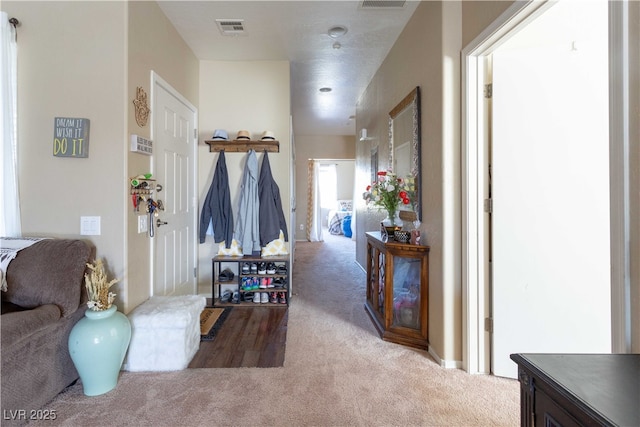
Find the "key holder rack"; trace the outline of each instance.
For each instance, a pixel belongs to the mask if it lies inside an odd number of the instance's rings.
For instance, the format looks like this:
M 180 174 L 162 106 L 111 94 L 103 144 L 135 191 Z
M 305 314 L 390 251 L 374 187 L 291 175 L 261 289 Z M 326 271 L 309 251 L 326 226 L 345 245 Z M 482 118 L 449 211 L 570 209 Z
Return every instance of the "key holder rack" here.
M 134 195 L 135 194 L 152 194 L 156 189 L 156 183 L 155 179 L 144 179 L 130 178 L 130 194 Z M 162 188 L 160 185 L 160 190 Z
M 163 189 L 162 185 L 156 183 L 156 179 L 141 179 L 141 178 L 130 178 L 130 193 L 132 197 L 132 201 L 134 212 L 140 212 L 140 206 L 146 203 L 155 192 L 159 192 Z

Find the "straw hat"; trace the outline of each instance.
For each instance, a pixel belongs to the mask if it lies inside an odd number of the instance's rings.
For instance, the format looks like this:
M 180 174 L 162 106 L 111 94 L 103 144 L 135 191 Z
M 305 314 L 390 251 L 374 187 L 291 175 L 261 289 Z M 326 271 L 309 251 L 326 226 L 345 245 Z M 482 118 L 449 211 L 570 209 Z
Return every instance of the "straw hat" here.
M 236 139 L 239 140 L 250 140 L 250 133 L 246 130 L 239 130 Z
M 273 131 L 267 130 L 265 131 L 264 131 L 262 135 L 261 140 L 275 140 L 275 137 Z

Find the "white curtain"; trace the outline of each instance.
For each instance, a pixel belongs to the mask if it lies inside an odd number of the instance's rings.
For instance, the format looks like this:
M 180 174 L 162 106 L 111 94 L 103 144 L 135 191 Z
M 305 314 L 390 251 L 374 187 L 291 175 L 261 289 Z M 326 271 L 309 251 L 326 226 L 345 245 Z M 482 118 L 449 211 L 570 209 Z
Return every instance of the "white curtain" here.
M 0 42 L 0 97 L 2 101 L 2 118 L 0 130 L 2 134 L 2 150 L 0 151 L 2 170 L 0 185 L 0 200 L 2 200 L 2 209 L 0 217 L 0 236 L 17 237 L 21 235 L 21 229 L 18 184 L 17 163 L 17 113 L 16 109 L 17 87 L 17 49 L 16 30 L 10 22 L 6 12 L 0 12 L 1 33 Z
M 336 209 L 337 203 L 337 165 L 333 163 L 331 164 L 320 164 L 320 178 L 318 182 L 322 207 L 327 214 L 329 210 Z M 322 222 L 326 224 L 326 220 Z
M 308 199 L 308 213 L 307 217 L 308 241 L 315 242 L 323 241 L 321 215 L 321 195 L 319 186 L 320 178 L 320 166 L 319 161 L 309 160 Z

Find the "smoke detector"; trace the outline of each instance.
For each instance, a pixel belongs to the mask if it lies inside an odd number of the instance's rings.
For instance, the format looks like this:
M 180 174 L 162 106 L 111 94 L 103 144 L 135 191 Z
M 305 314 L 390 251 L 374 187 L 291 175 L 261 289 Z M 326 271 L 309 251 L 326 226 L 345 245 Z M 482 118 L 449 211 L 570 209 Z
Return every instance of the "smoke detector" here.
M 360 134 L 360 141 L 365 141 L 372 140 L 373 138 L 368 136 L 367 134 L 367 130 L 366 128 L 362 128 Z
M 338 25 L 333 27 L 328 30 L 328 34 L 330 37 L 335 39 L 340 37 L 347 33 L 348 29 L 342 25 Z
M 216 23 L 222 35 L 233 36 L 241 35 L 245 34 L 244 19 L 216 19 Z

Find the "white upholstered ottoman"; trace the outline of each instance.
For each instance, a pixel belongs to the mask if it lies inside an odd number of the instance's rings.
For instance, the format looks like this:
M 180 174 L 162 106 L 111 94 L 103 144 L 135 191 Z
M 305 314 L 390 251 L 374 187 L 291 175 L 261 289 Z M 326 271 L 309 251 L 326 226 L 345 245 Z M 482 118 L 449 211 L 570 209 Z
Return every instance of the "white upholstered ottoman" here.
M 154 296 L 133 310 L 128 316 L 132 329 L 131 339 L 124 365 L 124 369 L 128 371 L 172 371 L 185 369 L 199 348 L 200 340 L 200 315 L 206 304 L 206 297 L 193 295 L 185 296 Z

